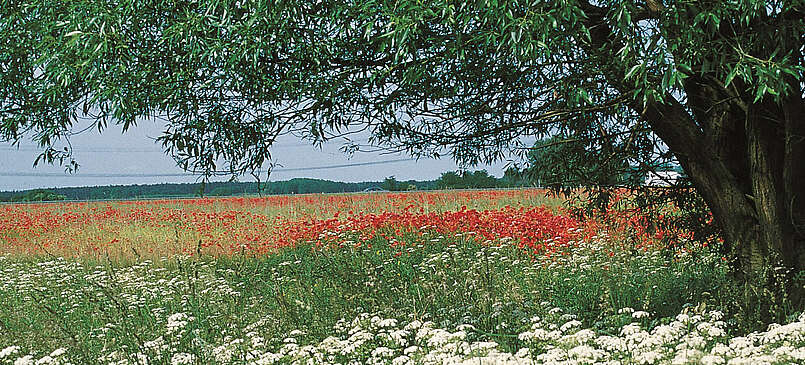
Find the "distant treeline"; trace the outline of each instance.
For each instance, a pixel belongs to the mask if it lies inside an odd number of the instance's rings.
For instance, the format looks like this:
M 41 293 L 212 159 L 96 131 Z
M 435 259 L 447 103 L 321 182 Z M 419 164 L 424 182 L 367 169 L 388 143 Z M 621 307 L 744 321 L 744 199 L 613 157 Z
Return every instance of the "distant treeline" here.
M 171 183 L 140 185 L 121 185 L 77 187 L 41 189 L 13 192 L 0 192 L 0 201 L 78 200 L 123 199 L 165 197 L 222 196 L 264 194 L 294 194 L 317 193 L 355 192 L 374 187 L 379 187 L 382 182 L 363 182 L 353 183 L 303 178 L 297 178 L 285 181 L 262 182 L 259 191 L 257 182 L 218 182 L 196 183 Z
M 380 182 L 359 182 L 355 183 L 306 178 L 296 178 L 289 180 L 264 182 L 259 185 L 260 191 L 256 182 L 218 182 L 196 183 L 173 183 L 138 185 L 119 185 L 57 188 L 4 192 L 0 192 L 0 201 L 9 202 L 76 200 L 125 199 L 171 197 L 216 196 L 231 196 L 265 194 L 269 195 L 282 194 L 329 193 L 387 190 L 392 191 L 473 188 L 509 187 L 526 185 L 526 181 L 514 179 L 508 174 L 499 179 L 489 175 L 486 170 L 471 172 L 444 172 L 439 179 L 426 181 L 398 181 L 393 175 Z

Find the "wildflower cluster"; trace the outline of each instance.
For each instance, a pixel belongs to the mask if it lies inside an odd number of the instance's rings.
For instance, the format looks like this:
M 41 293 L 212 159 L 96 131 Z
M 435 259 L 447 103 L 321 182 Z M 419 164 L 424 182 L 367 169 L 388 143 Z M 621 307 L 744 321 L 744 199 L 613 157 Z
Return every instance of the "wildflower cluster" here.
M 428 233 L 442 236 L 459 234 L 466 239 L 473 239 L 479 242 L 498 242 L 502 240 L 513 242 L 521 247 L 537 252 L 551 251 L 567 245 L 570 240 L 576 237 L 578 222 L 571 218 L 553 214 L 550 210 L 541 207 L 516 209 L 508 206 L 498 210 L 486 210 L 482 211 L 462 209 L 455 212 L 432 213 L 414 212 L 407 209 L 400 213 L 386 212 L 378 214 L 368 213 L 349 214 L 345 219 L 312 219 L 303 222 L 287 221 L 281 223 L 283 235 L 276 240 L 277 244 L 283 246 L 301 242 L 313 243 L 320 246 L 332 245 L 339 246 L 348 241 L 356 245 L 369 242 L 378 237 L 398 245 L 405 245 L 404 237 L 413 235 L 413 243 L 428 241 L 423 237 Z
M 535 207 L 537 190 L 510 192 L 468 192 L 282 197 L 102 204 L 2 206 L 0 217 L 0 365 L 112 363 L 117 364 L 356 364 L 703 363 L 718 364 L 803 362 L 805 318 L 797 316 L 763 331 L 746 334 L 733 310 L 734 288 L 721 255 L 700 246 L 675 244 L 674 250 L 658 250 L 661 239 L 637 228 L 634 240 L 625 238 L 632 221 L 625 219 L 576 221 L 559 208 Z M 696 308 L 687 303 L 707 303 Z
M 177 254 L 192 255 L 201 253 L 213 255 L 267 254 L 302 241 L 319 241 L 323 234 L 338 234 L 361 230 L 361 238 L 392 234 L 425 226 L 434 226 L 443 231 L 455 228 L 472 228 L 484 236 L 517 236 L 524 239 L 524 244 L 532 245 L 574 223 L 568 219 L 534 207 L 545 202 L 544 190 L 531 189 L 518 191 L 486 191 L 368 194 L 277 196 L 271 197 L 170 200 L 139 202 L 0 205 L 0 253 L 24 256 L 103 257 L 134 259 L 145 257 L 153 259 Z M 529 208 L 529 212 L 497 211 L 507 205 Z M 508 225 L 514 224 L 513 232 L 502 231 Z M 529 220 L 518 224 L 518 219 Z M 461 222 L 472 218 L 474 222 Z
M 10 205 L 0 206 L 0 252 L 22 256 L 107 257 L 126 259 L 158 258 L 163 256 L 204 254 L 216 256 L 240 254 L 255 255 L 269 254 L 301 242 L 320 246 L 369 245 L 378 240 L 404 245 L 426 241 L 421 236 L 428 233 L 447 236 L 459 233 L 478 242 L 508 240 L 531 252 L 551 254 L 581 237 L 587 238 L 604 230 L 633 247 L 646 249 L 668 244 L 667 236 L 685 240 L 689 232 L 651 227 L 638 212 L 617 209 L 580 223 L 560 209 L 541 206 L 547 201 L 557 205 L 562 202 L 546 200 L 543 190 L 515 191 L 430 192 L 426 193 L 351 195 L 313 195 L 249 198 L 174 200 L 139 202 Z
M 433 322 L 417 320 L 402 321 L 364 313 L 349 321 L 342 319 L 335 324 L 331 335 L 319 341 L 309 338 L 303 330 L 294 330 L 281 337 L 265 339 L 253 331 L 257 326 L 249 326 L 243 338 L 226 338 L 220 343 L 198 343 L 199 355 L 177 351 L 175 347 L 190 318 L 182 312 L 169 316 L 164 335 L 145 343 L 133 353 L 111 352 L 96 359 L 100 363 L 143 364 L 168 362 L 173 365 L 192 364 L 198 362 L 224 364 L 390 364 L 394 365 L 423 364 L 618 364 L 626 363 L 641 364 L 667 363 L 678 364 L 761 364 L 798 363 L 805 361 L 805 315 L 786 325 L 771 325 L 767 331 L 736 337 L 727 336 L 723 314 L 717 311 L 704 312 L 684 311 L 666 323 L 648 329 L 642 324 L 651 322 L 650 316 L 645 312 L 624 308 L 620 313 L 635 320 L 625 325 L 615 334 L 602 334 L 582 326 L 572 314 L 563 314 L 561 309 L 554 308 L 544 317 L 535 316 L 530 321 L 530 327 L 517 335 L 522 345 L 516 352 L 505 352 L 493 339 L 486 339 L 471 325 L 461 325 L 451 330 L 440 328 Z M 17 345 L 0 350 L 0 364 L 70 364 L 71 358 L 66 349 L 61 348 L 39 358 L 21 352 Z

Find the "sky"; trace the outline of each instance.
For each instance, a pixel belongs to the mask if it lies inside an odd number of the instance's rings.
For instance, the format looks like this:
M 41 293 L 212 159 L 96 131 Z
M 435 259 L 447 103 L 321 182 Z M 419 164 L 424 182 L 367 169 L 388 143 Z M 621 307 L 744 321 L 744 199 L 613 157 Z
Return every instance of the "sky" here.
M 70 142 L 80 167 L 77 173 L 71 174 L 65 172 L 63 166 L 40 164 L 34 168 L 33 163 L 40 151 L 31 140 L 23 140 L 18 148 L 7 143 L 0 143 L 0 191 L 79 186 L 115 185 L 196 182 L 199 177 L 189 176 L 161 176 L 153 177 L 124 175 L 179 175 L 184 173 L 154 140 L 163 131 L 163 125 L 148 121 L 142 121 L 124 134 L 119 127 L 112 126 L 100 133 L 95 130 L 87 131 L 71 137 Z M 325 144 L 319 149 L 292 136 L 285 136 L 277 141 L 273 150 L 274 161 L 280 165 L 270 176 L 271 182 L 299 177 L 315 178 L 349 182 L 368 181 L 379 181 L 389 176 L 394 176 L 399 180 L 428 180 L 438 178 L 442 172 L 460 169 L 450 158 L 400 161 L 411 157 L 403 154 L 357 153 L 350 157 L 340 151 L 344 141 L 335 141 Z M 507 165 L 506 160 L 495 164 L 477 166 L 469 170 L 486 169 L 490 174 L 501 177 Z M 237 181 L 255 181 L 249 175 L 240 177 Z M 340 167 L 340 165 L 358 165 Z

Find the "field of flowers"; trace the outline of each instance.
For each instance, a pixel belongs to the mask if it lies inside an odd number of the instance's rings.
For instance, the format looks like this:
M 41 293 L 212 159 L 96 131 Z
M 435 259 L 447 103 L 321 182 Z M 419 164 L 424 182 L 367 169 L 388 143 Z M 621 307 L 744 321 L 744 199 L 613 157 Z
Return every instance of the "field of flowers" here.
M 568 213 L 561 199 L 549 197 L 541 190 L 484 191 L 284 196 L 137 202 L 0 205 L 0 364 L 454 364 L 703 363 L 708 364 L 803 363 L 805 359 L 805 317 L 793 312 L 784 323 L 752 332 L 746 330 L 744 314 L 736 312 L 737 289 L 716 243 L 693 244 L 690 233 L 651 223 L 639 212 L 626 208 L 581 220 Z
M 398 236 L 405 232 L 423 231 L 427 228 L 448 232 L 470 232 L 486 238 L 516 238 L 529 245 L 541 245 L 542 239 L 564 234 L 573 222 L 563 217 L 551 214 L 549 207 L 557 207 L 562 201 L 547 198 L 542 190 L 496 191 L 365 194 L 274 196 L 259 198 L 236 198 L 146 201 L 125 201 L 113 203 L 62 203 L 0 206 L 0 254 L 73 257 L 120 260 L 146 258 L 156 259 L 176 254 L 225 255 L 262 255 L 301 243 L 323 244 L 333 243 L 343 244 L 347 239 L 334 239 L 348 234 L 359 242 L 369 241 L 377 234 L 387 237 Z

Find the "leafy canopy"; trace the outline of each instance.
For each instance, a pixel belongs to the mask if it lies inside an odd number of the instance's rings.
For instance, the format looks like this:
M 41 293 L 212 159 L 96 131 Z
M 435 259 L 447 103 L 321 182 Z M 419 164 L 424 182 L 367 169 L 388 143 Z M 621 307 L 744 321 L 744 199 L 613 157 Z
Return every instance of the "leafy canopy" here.
M 595 150 L 588 141 L 573 139 L 565 139 L 560 136 L 555 136 L 535 142 L 527 157 L 526 166 L 520 173 L 539 186 L 558 188 L 569 188 L 592 184 L 605 187 L 632 185 L 640 184 L 643 176 L 634 173 L 636 168 L 628 165 L 627 161 L 620 159 L 623 151 L 611 151 Z M 605 144 L 602 148 L 611 148 Z
M 125 131 L 140 120 L 158 118 L 167 124 L 160 141 L 183 168 L 208 174 L 250 172 L 270 160 L 270 144 L 281 134 L 293 133 L 314 143 L 348 133 L 368 131 L 371 143 L 421 156 L 449 155 L 467 165 L 504 158 L 508 152 L 527 154 L 530 147 L 523 138 L 555 135 L 588 141 L 589 151 L 619 154 L 619 159 L 644 169 L 673 159 L 640 115 L 642 104 L 686 97 L 683 81 L 690 76 L 707 76 L 727 86 L 739 80 L 756 99 L 778 98 L 792 92 L 790 79 L 803 80 L 803 60 L 790 50 L 801 50 L 804 31 L 803 1 L 709 1 L 701 2 L 645 1 L 486 1 L 212 0 L 93 0 L 59 1 L 2 1 L 0 14 L 0 140 L 17 143 L 28 135 L 42 147 L 45 161 L 73 162 L 70 148 L 58 149 L 86 118 L 99 131 L 116 124 Z

